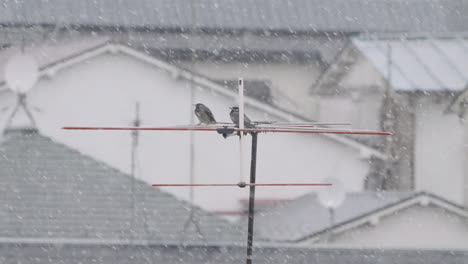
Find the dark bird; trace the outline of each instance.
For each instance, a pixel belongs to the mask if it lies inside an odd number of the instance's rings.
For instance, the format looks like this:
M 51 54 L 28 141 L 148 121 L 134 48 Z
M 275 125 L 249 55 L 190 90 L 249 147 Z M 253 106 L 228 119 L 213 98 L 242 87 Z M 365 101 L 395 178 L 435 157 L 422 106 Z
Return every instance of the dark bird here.
M 217 123 L 211 111 L 208 107 L 201 103 L 197 103 L 196 105 L 195 103 L 195 108 L 194 112 L 200 122 L 200 124 L 215 124 Z
M 237 127 L 239 127 L 239 108 L 237 107 L 231 107 L 230 117 L 232 121 L 236 124 Z M 244 128 L 255 128 L 255 126 L 251 120 L 244 114 Z

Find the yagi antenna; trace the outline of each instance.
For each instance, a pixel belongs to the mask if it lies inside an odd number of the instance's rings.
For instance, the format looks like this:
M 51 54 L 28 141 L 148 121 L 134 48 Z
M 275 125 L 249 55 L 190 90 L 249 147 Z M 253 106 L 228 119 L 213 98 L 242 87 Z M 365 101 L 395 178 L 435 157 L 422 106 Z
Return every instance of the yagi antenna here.
M 237 127 L 230 124 L 222 124 L 219 126 L 208 125 L 160 127 L 149 127 L 145 128 L 139 127 L 65 127 L 62 129 L 75 130 L 134 130 L 157 131 L 166 131 L 170 132 L 177 131 L 193 131 L 216 132 L 224 137 L 228 135 L 238 134 L 240 143 L 240 182 L 236 184 L 155 184 L 152 186 L 161 187 L 196 187 L 237 187 L 242 188 L 249 187 L 249 203 L 248 220 L 247 249 L 246 264 L 252 264 L 253 242 L 255 186 L 325 186 L 332 187 L 334 183 L 256 183 L 257 141 L 259 133 L 286 133 L 329 134 L 344 134 L 367 135 L 392 135 L 387 132 L 374 131 L 312 127 L 307 125 L 304 127 L 297 128 L 281 126 L 275 126 L 270 124 L 266 127 L 259 123 L 252 128 L 244 128 L 244 98 L 243 94 L 244 82 L 242 78 L 238 78 L 239 101 L 239 126 Z M 251 153 L 250 182 L 245 183 L 243 173 L 243 138 L 245 132 L 252 136 Z M 342 197 L 328 196 L 325 193 L 325 200 L 330 207 L 339 204 Z

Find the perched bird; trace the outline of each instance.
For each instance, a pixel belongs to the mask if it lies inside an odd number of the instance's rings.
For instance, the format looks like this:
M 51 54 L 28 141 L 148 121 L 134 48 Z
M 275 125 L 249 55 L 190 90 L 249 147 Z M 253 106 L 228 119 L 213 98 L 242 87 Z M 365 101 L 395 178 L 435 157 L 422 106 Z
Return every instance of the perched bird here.
M 214 116 L 211 111 L 208 107 L 201 103 L 197 103 L 196 105 L 195 103 L 195 108 L 194 112 L 200 122 L 200 124 L 216 124 L 216 120 L 215 120 Z
M 239 127 L 239 108 L 237 107 L 231 107 L 230 117 L 232 121 L 236 124 L 237 127 Z M 255 126 L 253 122 L 244 114 L 244 128 L 254 128 Z

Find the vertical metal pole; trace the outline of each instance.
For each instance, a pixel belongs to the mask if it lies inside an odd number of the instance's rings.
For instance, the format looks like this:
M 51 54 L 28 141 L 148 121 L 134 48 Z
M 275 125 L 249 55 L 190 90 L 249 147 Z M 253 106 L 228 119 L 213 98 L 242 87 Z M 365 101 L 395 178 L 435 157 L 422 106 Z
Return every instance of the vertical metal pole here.
M 24 110 L 33 128 L 37 128 L 37 126 L 34 118 L 32 114 L 29 110 L 27 104 L 26 98 L 26 94 L 24 93 L 17 93 L 17 102 L 13 110 L 8 118 L 5 127 L 5 129 L 9 128 L 12 123 L 13 119 L 21 107 Z
M 332 238 L 331 229 L 334 225 L 335 221 L 335 211 L 333 207 L 328 207 L 329 215 L 329 223 L 330 221 L 329 229 L 327 233 L 327 235 L 326 240 L 328 244 L 330 242 Z
M 193 186 L 190 186 L 189 191 L 189 200 L 191 205 L 189 217 L 187 219 L 184 225 L 182 233 L 186 232 L 191 223 L 193 223 L 196 229 L 198 234 L 203 237 L 196 219 L 195 210 L 197 209 L 194 205 L 194 201 L 195 191 Z M 190 184 L 195 184 L 195 148 L 194 141 L 195 139 L 193 131 L 190 131 L 189 146 L 189 180 Z M 190 104 L 191 106 L 195 104 L 195 92 L 194 77 L 193 72 L 195 72 L 196 48 L 194 48 L 191 53 L 191 61 L 189 69 L 191 70 L 189 86 L 190 92 Z M 190 5 L 193 24 L 191 35 L 192 39 L 196 33 L 196 9 L 194 1 L 190 1 Z M 193 125 L 195 124 L 194 115 L 191 108 L 190 110 L 190 124 Z
M 131 155 L 131 186 L 132 208 L 132 216 L 131 223 L 132 237 L 134 237 L 134 233 L 136 217 L 136 192 L 135 188 L 136 172 L 136 166 L 137 152 L 139 137 L 139 130 L 133 130 L 131 136 L 132 136 Z M 133 122 L 133 127 L 139 127 L 141 122 L 140 119 L 140 107 L 139 102 L 136 102 L 135 107 L 135 118 Z
M 190 131 L 189 140 L 189 173 L 190 177 L 189 180 L 190 184 L 194 184 L 195 182 L 195 151 L 194 140 L 195 140 L 193 131 Z M 190 82 L 189 86 L 190 92 L 190 104 L 192 107 L 195 103 L 195 90 L 196 88 L 194 86 L 193 73 L 190 78 Z M 192 205 L 194 204 L 194 188 L 192 185 L 189 189 L 189 200 Z M 194 115 L 192 110 L 194 109 L 190 108 L 190 124 L 193 125 L 195 124 Z M 194 70 L 193 67 L 192 70 Z
M 239 127 L 240 129 L 244 129 L 244 85 L 243 78 L 239 78 L 238 81 L 239 104 Z M 239 133 L 239 137 L 240 163 L 240 169 L 239 182 L 245 182 L 244 171 L 244 146 L 243 141 L 244 143 L 243 137 L 244 137 L 243 133 Z
M 330 222 L 330 227 L 332 227 L 334 225 L 335 221 L 335 211 L 333 207 L 329 207 L 328 210 L 329 208 L 329 214 L 330 220 L 329 218 Z
M 246 264 L 252 264 L 253 231 L 254 227 L 254 213 L 255 191 L 255 186 L 251 184 L 249 195 L 249 201 L 248 224 L 248 228 L 247 249 L 247 253 Z M 250 179 L 250 183 L 255 185 L 256 177 L 256 167 L 257 145 L 257 137 L 258 133 L 256 132 L 251 133 L 252 137 L 252 147 L 251 158 Z
M 195 180 L 195 173 L 194 168 L 195 170 L 195 152 L 194 139 L 195 141 L 193 130 L 190 133 L 189 162 L 189 172 L 190 178 L 189 180 L 190 184 L 194 184 Z M 191 63 L 189 67 L 190 71 L 191 71 L 189 83 L 190 95 L 190 103 L 192 107 L 195 103 L 195 90 L 196 88 L 194 84 L 194 77 L 193 73 L 195 72 L 196 48 L 193 48 L 191 55 Z M 190 6 L 193 24 L 191 35 L 192 39 L 196 33 L 197 22 L 196 3 L 195 1 L 190 1 Z M 194 204 L 194 189 L 192 185 L 189 190 L 189 200 L 192 205 Z M 191 107 L 190 112 L 190 124 L 194 126 L 195 118 L 193 113 L 193 109 Z M 192 210 L 194 209 L 192 206 Z
M 29 111 L 26 100 L 26 94 L 24 93 L 20 93 L 18 94 L 19 98 L 19 103 L 23 108 L 23 109 L 25 112 L 31 123 L 34 128 L 37 128 L 37 126 L 34 118 L 31 112 Z

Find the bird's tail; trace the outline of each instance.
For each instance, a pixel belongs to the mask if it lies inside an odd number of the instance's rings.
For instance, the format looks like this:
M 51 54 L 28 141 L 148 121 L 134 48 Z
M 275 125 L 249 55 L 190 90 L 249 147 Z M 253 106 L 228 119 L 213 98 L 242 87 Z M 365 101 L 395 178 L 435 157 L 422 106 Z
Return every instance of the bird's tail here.
M 223 134 L 223 137 L 226 139 L 230 137 L 236 136 L 240 135 L 238 134 L 239 132 L 236 133 L 227 134 Z

